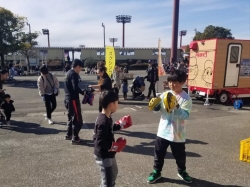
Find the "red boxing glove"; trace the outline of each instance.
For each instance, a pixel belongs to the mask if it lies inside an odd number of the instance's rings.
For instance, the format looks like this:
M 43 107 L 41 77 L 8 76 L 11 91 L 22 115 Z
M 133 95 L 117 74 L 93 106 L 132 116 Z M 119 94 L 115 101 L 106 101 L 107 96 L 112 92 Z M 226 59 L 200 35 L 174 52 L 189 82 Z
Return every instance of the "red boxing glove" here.
M 124 129 L 129 127 L 132 126 L 132 120 L 130 116 L 131 115 L 129 115 L 122 117 L 119 121 L 115 122 L 115 123 L 121 126 L 121 129 Z
M 116 142 L 112 142 L 112 145 L 109 151 L 112 152 L 121 152 L 124 148 L 126 145 L 126 139 L 121 137 L 117 139 Z

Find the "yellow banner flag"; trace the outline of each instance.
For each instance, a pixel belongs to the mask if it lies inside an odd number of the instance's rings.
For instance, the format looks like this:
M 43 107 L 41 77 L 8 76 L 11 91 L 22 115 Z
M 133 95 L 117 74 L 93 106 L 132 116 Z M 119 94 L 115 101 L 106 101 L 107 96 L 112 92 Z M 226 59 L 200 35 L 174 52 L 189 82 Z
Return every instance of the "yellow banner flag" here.
M 116 60 L 115 59 L 115 52 L 114 47 L 108 46 L 106 46 L 105 53 L 106 57 L 105 59 L 106 63 L 105 65 L 107 69 L 107 74 L 111 77 L 112 74 L 114 69 Z
M 161 40 L 159 39 L 158 43 L 158 47 L 159 51 L 158 52 L 158 76 L 162 76 L 166 75 L 162 62 L 161 49 Z

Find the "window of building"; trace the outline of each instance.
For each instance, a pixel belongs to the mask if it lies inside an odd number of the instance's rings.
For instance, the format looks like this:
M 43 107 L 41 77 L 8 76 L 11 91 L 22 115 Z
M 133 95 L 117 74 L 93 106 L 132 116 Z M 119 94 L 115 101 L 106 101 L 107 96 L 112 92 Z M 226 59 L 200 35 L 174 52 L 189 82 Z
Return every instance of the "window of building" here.
M 135 55 L 134 51 L 132 50 L 128 50 L 127 52 L 127 56 L 128 55 L 132 56 Z
M 153 55 L 158 55 L 159 51 L 158 53 L 158 50 L 153 50 L 152 55 L 155 56 Z M 166 56 L 166 51 L 161 51 L 161 55 L 164 56 Z
M 152 53 L 153 57 L 155 55 L 158 55 L 158 51 L 154 50 Z
M 162 56 L 166 56 L 166 51 L 162 51 L 161 54 Z
M 123 56 L 127 55 L 127 52 L 125 51 L 119 51 L 119 53 L 122 57 Z
M 238 62 L 239 54 L 239 46 L 233 46 L 231 47 L 230 56 L 230 63 L 237 63 Z
M 97 56 L 104 56 L 105 54 L 104 50 L 97 50 Z

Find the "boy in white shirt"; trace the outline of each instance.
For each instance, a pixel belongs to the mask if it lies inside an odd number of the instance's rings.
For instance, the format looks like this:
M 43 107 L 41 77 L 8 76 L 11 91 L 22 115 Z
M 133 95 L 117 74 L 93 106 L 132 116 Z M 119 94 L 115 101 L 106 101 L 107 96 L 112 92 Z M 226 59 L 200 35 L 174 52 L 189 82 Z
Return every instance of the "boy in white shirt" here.
M 186 130 L 185 120 L 189 118 L 190 113 L 192 105 L 192 101 L 190 97 L 186 92 L 182 90 L 182 86 L 186 81 L 187 76 L 185 72 L 179 70 L 175 70 L 167 79 L 169 87 L 171 91 L 164 92 L 160 97 L 156 99 L 154 98 L 150 101 L 149 106 L 153 110 L 161 112 L 161 117 L 159 125 L 158 130 L 155 146 L 154 157 L 154 170 L 148 178 L 147 183 L 153 183 L 157 181 L 157 180 L 161 178 L 161 173 L 167 149 L 170 146 L 174 157 L 176 161 L 178 169 L 177 175 L 187 183 L 193 183 L 191 178 L 186 171 L 186 154 L 185 150 Z

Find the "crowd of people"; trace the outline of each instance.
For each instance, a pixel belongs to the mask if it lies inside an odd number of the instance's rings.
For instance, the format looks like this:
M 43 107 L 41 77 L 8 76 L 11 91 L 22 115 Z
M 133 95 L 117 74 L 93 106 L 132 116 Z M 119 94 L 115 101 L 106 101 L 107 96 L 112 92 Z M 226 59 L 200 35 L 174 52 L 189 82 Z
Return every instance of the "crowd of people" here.
M 161 178 L 161 173 L 163 166 L 167 148 L 170 146 L 177 165 L 177 175 L 187 183 L 191 183 L 192 179 L 186 171 L 186 162 L 185 139 L 186 135 L 185 124 L 185 120 L 189 118 L 190 111 L 192 106 L 192 101 L 188 94 L 182 90 L 182 86 L 185 82 L 187 77 L 185 72 L 181 70 L 176 70 L 168 76 L 167 81 L 170 91 L 164 92 L 158 99 L 155 94 L 155 84 L 158 80 L 157 67 L 152 61 L 149 61 L 149 66 L 147 70 L 147 74 L 144 78 L 150 82 L 148 97 L 149 98 L 152 90 L 154 98 L 149 100 L 149 109 L 155 112 L 161 112 L 161 116 L 155 145 L 154 156 L 154 161 L 153 172 L 148 176 L 147 183 L 154 183 Z M 118 169 L 117 162 L 115 157 L 116 153 L 121 151 L 126 145 L 126 139 L 122 137 L 115 140 L 114 131 L 118 131 L 129 127 L 133 124 L 130 116 L 125 116 L 114 123 L 112 119 L 112 114 L 116 112 L 118 108 L 118 104 L 119 96 L 113 85 L 118 89 L 128 84 L 119 79 L 120 68 L 116 65 L 113 75 L 113 80 L 109 77 L 104 63 L 99 63 L 96 72 L 100 78 L 98 84 L 87 86 L 91 89 L 100 93 L 99 102 L 99 114 L 95 123 L 93 138 L 94 142 L 94 150 L 95 160 L 100 169 L 102 187 L 111 187 L 115 185 Z M 67 132 L 65 136 L 65 140 L 71 140 L 71 144 L 82 144 L 84 141 L 79 137 L 79 133 L 82 127 L 83 123 L 81 108 L 81 104 L 79 94 L 86 95 L 87 90 L 79 87 L 79 73 L 82 71 L 83 65 L 82 61 L 75 59 L 72 64 L 72 68 L 69 68 L 65 75 L 64 86 L 65 97 L 64 104 L 68 112 L 67 128 Z M 45 104 L 46 110 L 45 118 L 47 119 L 49 124 L 53 124 L 52 117 L 52 112 L 56 109 L 57 103 L 56 98 L 59 94 L 59 82 L 56 76 L 49 72 L 48 67 L 44 65 L 39 68 L 41 74 L 38 78 L 37 83 L 39 94 Z M 7 122 L 10 120 L 11 114 L 15 110 L 10 94 L 5 94 L 1 83 L 10 75 L 7 70 L 0 71 L 0 82 L 1 110 L 4 111 Z
M 158 80 L 157 67 L 152 61 L 149 61 L 149 66 L 147 70 L 147 74 L 144 78 L 150 82 L 148 98 L 153 90 L 154 98 L 149 103 L 149 107 L 155 111 L 161 112 L 162 116 L 159 125 L 156 141 L 154 155 L 154 169 L 147 179 L 147 183 L 153 183 L 161 178 L 161 173 L 167 148 L 170 146 L 178 168 L 177 175 L 188 184 L 193 181 L 186 171 L 185 133 L 185 120 L 188 119 L 192 104 L 192 101 L 187 93 L 182 90 L 182 86 L 185 82 L 187 77 L 185 72 L 181 70 L 175 70 L 167 79 L 168 85 L 171 90 L 168 94 L 173 94 L 169 96 L 164 93 L 157 99 L 155 93 L 155 84 Z M 118 169 L 117 162 L 115 158 L 115 154 L 123 149 L 126 144 L 126 140 L 122 137 L 115 140 L 113 132 L 121 130 L 130 126 L 127 120 L 113 123 L 111 114 L 117 112 L 119 96 L 113 85 L 118 89 L 123 86 L 123 82 L 119 79 L 120 68 L 116 66 L 112 77 L 109 77 L 104 63 L 99 63 L 96 72 L 100 78 L 98 84 L 94 85 L 89 85 L 89 88 L 100 92 L 99 103 L 99 114 L 95 123 L 93 139 L 94 139 L 94 149 L 95 161 L 100 168 L 101 176 L 101 187 L 108 187 L 115 186 Z M 65 136 L 65 140 L 71 140 L 72 144 L 82 144 L 84 140 L 80 140 L 79 133 L 83 124 L 82 115 L 79 97 L 79 94 L 85 95 L 87 90 L 79 88 L 79 73 L 82 71 L 83 65 L 82 61 L 75 59 L 72 64 L 72 68 L 66 72 L 64 85 L 65 97 L 64 104 L 68 111 L 67 132 Z M 52 95 L 58 92 L 57 81 L 50 84 L 42 82 L 40 78 L 40 83 L 46 84 L 44 91 L 38 90 L 45 102 L 51 102 L 50 96 L 43 96 L 47 94 Z M 41 71 L 45 81 L 48 77 L 52 81 L 51 75 L 44 71 L 42 66 Z M 48 110 L 46 103 L 47 114 L 46 118 L 50 115 L 54 108 Z M 157 105 L 154 101 L 158 101 Z

